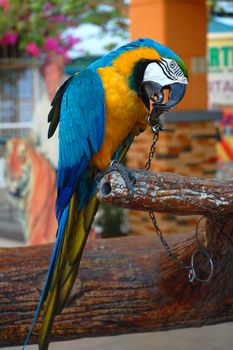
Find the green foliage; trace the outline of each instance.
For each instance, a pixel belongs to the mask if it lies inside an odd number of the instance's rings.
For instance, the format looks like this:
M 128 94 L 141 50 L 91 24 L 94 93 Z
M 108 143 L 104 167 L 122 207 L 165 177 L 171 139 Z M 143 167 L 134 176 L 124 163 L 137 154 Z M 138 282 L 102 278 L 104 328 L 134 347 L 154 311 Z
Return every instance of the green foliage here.
M 215 0 L 207 0 L 207 5 L 209 9 L 210 15 L 221 15 L 225 14 L 224 8 L 223 8 L 221 4 L 222 2 L 223 1 Z M 231 0 L 229 2 L 230 5 L 231 1 Z M 227 2 L 226 0 L 225 2 Z
M 111 29 L 108 25 L 111 21 L 115 21 L 113 28 L 126 29 L 127 25 L 120 9 L 123 5 L 123 0 L 109 0 L 105 1 L 95 0 L 43 0 L 1 0 L 0 5 L 0 44 L 14 44 L 14 39 L 21 49 L 27 51 L 27 44 L 32 43 L 37 47 L 39 52 L 43 51 L 46 38 L 55 38 L 60 46 L 64 46 L 61 39 L 60 34 L 69 27 L 75 26 L 76 27 L 82 23 L 91 23 L 96 24 L 109 31 Z
M 96 224 L 100 227 L 101 231 L 101 235 L 103 238 L 121 236 L 126 234 L 127 230 L 127 220 L 126 211 L 123 209 L 114 207 L 101 203 L 99 207 L 99 215 L 97 220 L 96 218 Z

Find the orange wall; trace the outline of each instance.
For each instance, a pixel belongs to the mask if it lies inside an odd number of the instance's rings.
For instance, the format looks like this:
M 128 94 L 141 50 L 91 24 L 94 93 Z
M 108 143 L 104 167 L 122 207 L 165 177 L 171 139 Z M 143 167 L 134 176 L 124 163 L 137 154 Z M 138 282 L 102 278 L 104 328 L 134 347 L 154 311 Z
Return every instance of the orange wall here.
M 131 21 L 131 38 L 134 39 L 141 37 L 149 37 L 167 46 L 173 50 L 181 57 L 188 67 L 189 75 L 189 85 L 185 97 L 179 107 L 179 109 L 187 110 L 188 109 L 207 109 L 207 81 L 205 67 L 206 45 L 207 12 L 205 0 L 131 0 L 129 14 Z

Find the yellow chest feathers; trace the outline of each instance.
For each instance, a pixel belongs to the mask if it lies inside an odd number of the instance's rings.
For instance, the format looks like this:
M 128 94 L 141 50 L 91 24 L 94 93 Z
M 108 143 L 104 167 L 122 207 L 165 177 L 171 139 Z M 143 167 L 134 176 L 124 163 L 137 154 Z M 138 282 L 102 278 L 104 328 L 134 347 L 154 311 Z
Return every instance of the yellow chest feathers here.
M 126 133 L 130 132 L 132 126 L 144 111 L 144 106 L 141 101 L 138 97 L 136 93 L 129 88 L 126 78 L 122 75 L 117 72 L 114 67 L 105 67 L 107 68 L 97 70 L 99 74 L 100 74 L 104 88 L 105 94 L 106 118 L 107 125 L 112 123 L 115 124 L 119 122 L 123 123 L 121 130 L 125 129 Z
M 94 164 L 99 168 L 105 168 L 108 164 L 114 152 L 131 131 L 139 129 L 146 129 L 146 118 L 148 111 L 136 92 L 129 88 L 128 81 L 130 75 L 136 62 L 141 58 L 154 59 L 158 58 L 154 50 L 146 48 L 138 48 L 138 49 L 126 52 L 113 61 L 113 65 L 107 67 L 96 69 L 101 78 L 104 87 L 105 95 L 106 119 L 104 141 L 100 150 L 93 158 Z
M 140 59 L 155 60 L 159 58 L 158 54 L 154 49 L 141 47 L 131 51 L 127 51 L 114 60 L 112 66 L 97 69 L 97 71 L 101 78 L 104 88 L 107 119 L 107 124 L 111 123 L 110 118 L 115 122 L 121 122 L 126 129 L 126 133 L 130 132 L 134 123 L 144 121 L 144 117 L 147 112 L 146 108 L 136 92 L 130 89 L 128 84 L 128 80 L 132 72 L 135 65 Z

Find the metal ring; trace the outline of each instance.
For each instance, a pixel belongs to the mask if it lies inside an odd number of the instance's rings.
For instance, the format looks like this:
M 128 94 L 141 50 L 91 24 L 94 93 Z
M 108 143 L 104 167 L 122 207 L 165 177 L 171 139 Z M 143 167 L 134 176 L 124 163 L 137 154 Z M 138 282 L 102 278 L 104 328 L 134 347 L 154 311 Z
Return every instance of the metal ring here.
M 192 282 L 195 280 L 199 281 L 200 282 L 207 282 L 212 278 L 214 270 L 214 265 L 212 259 L 206 249 L 202 248 L 197 248 L 193 253 L 191 259 L 191 264 L 189 272 L 189 281 Z M 205 279 L 198 277 L 195 268 L 195 264 L 194 260 L 196 255 L 198 252 L 201 252 L 204 256 L 208 258 L 209 263 L 210 267 L 210 271 L 209 276 Z
M 159 133 L 160 127 L 159 125 L 154 125 L 156 126 L 151 126 L 151 128 L 153 132 L 153 133 L 157 135 Z

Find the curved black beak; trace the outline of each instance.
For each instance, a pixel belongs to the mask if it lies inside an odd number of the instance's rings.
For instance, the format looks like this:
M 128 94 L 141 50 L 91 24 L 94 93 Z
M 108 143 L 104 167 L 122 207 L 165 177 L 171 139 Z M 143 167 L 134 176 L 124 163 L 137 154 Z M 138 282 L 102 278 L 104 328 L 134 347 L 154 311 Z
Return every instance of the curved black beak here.
M 175 83 L 168 86 L 169 90 L 169 95 L 167 103 L 164 104 L 165 108 L 166 109 L 170 109 L 176 106 L 182 99 L 184 95 L 186 90 L 187 84 L 177 83 Z
M 150 99 L 155 100 L 154 97 L 156 96 L 157 98 L 156 102 L 161 103 L 162 103 L 164 99 L 163 86 L 158 83 L 151 81 L 145 81 L 147 82 L 143 82 L 141 85 L 140 93 L 139 94 L 147 108 L 150 110 Z
M 150 100 L 154 101 L 154 108 L 158 109 L 160 111 L 165 111 L 170 109 L 174 107 L 180 102 L 183 97 L 185 93 L 187 84 L 178 83 L 174 83 L 166 86 L 162 86 L 159 84 L 155 82 L 151 81 L 146 81 L 141 84 L 141 88 L 140 95 L 144 103 L 147 107 L 149 110 L 150 108 Z M 169 94 L 167 103 L 163 103 L 164 97 L 163 88 L 169 89 Z

